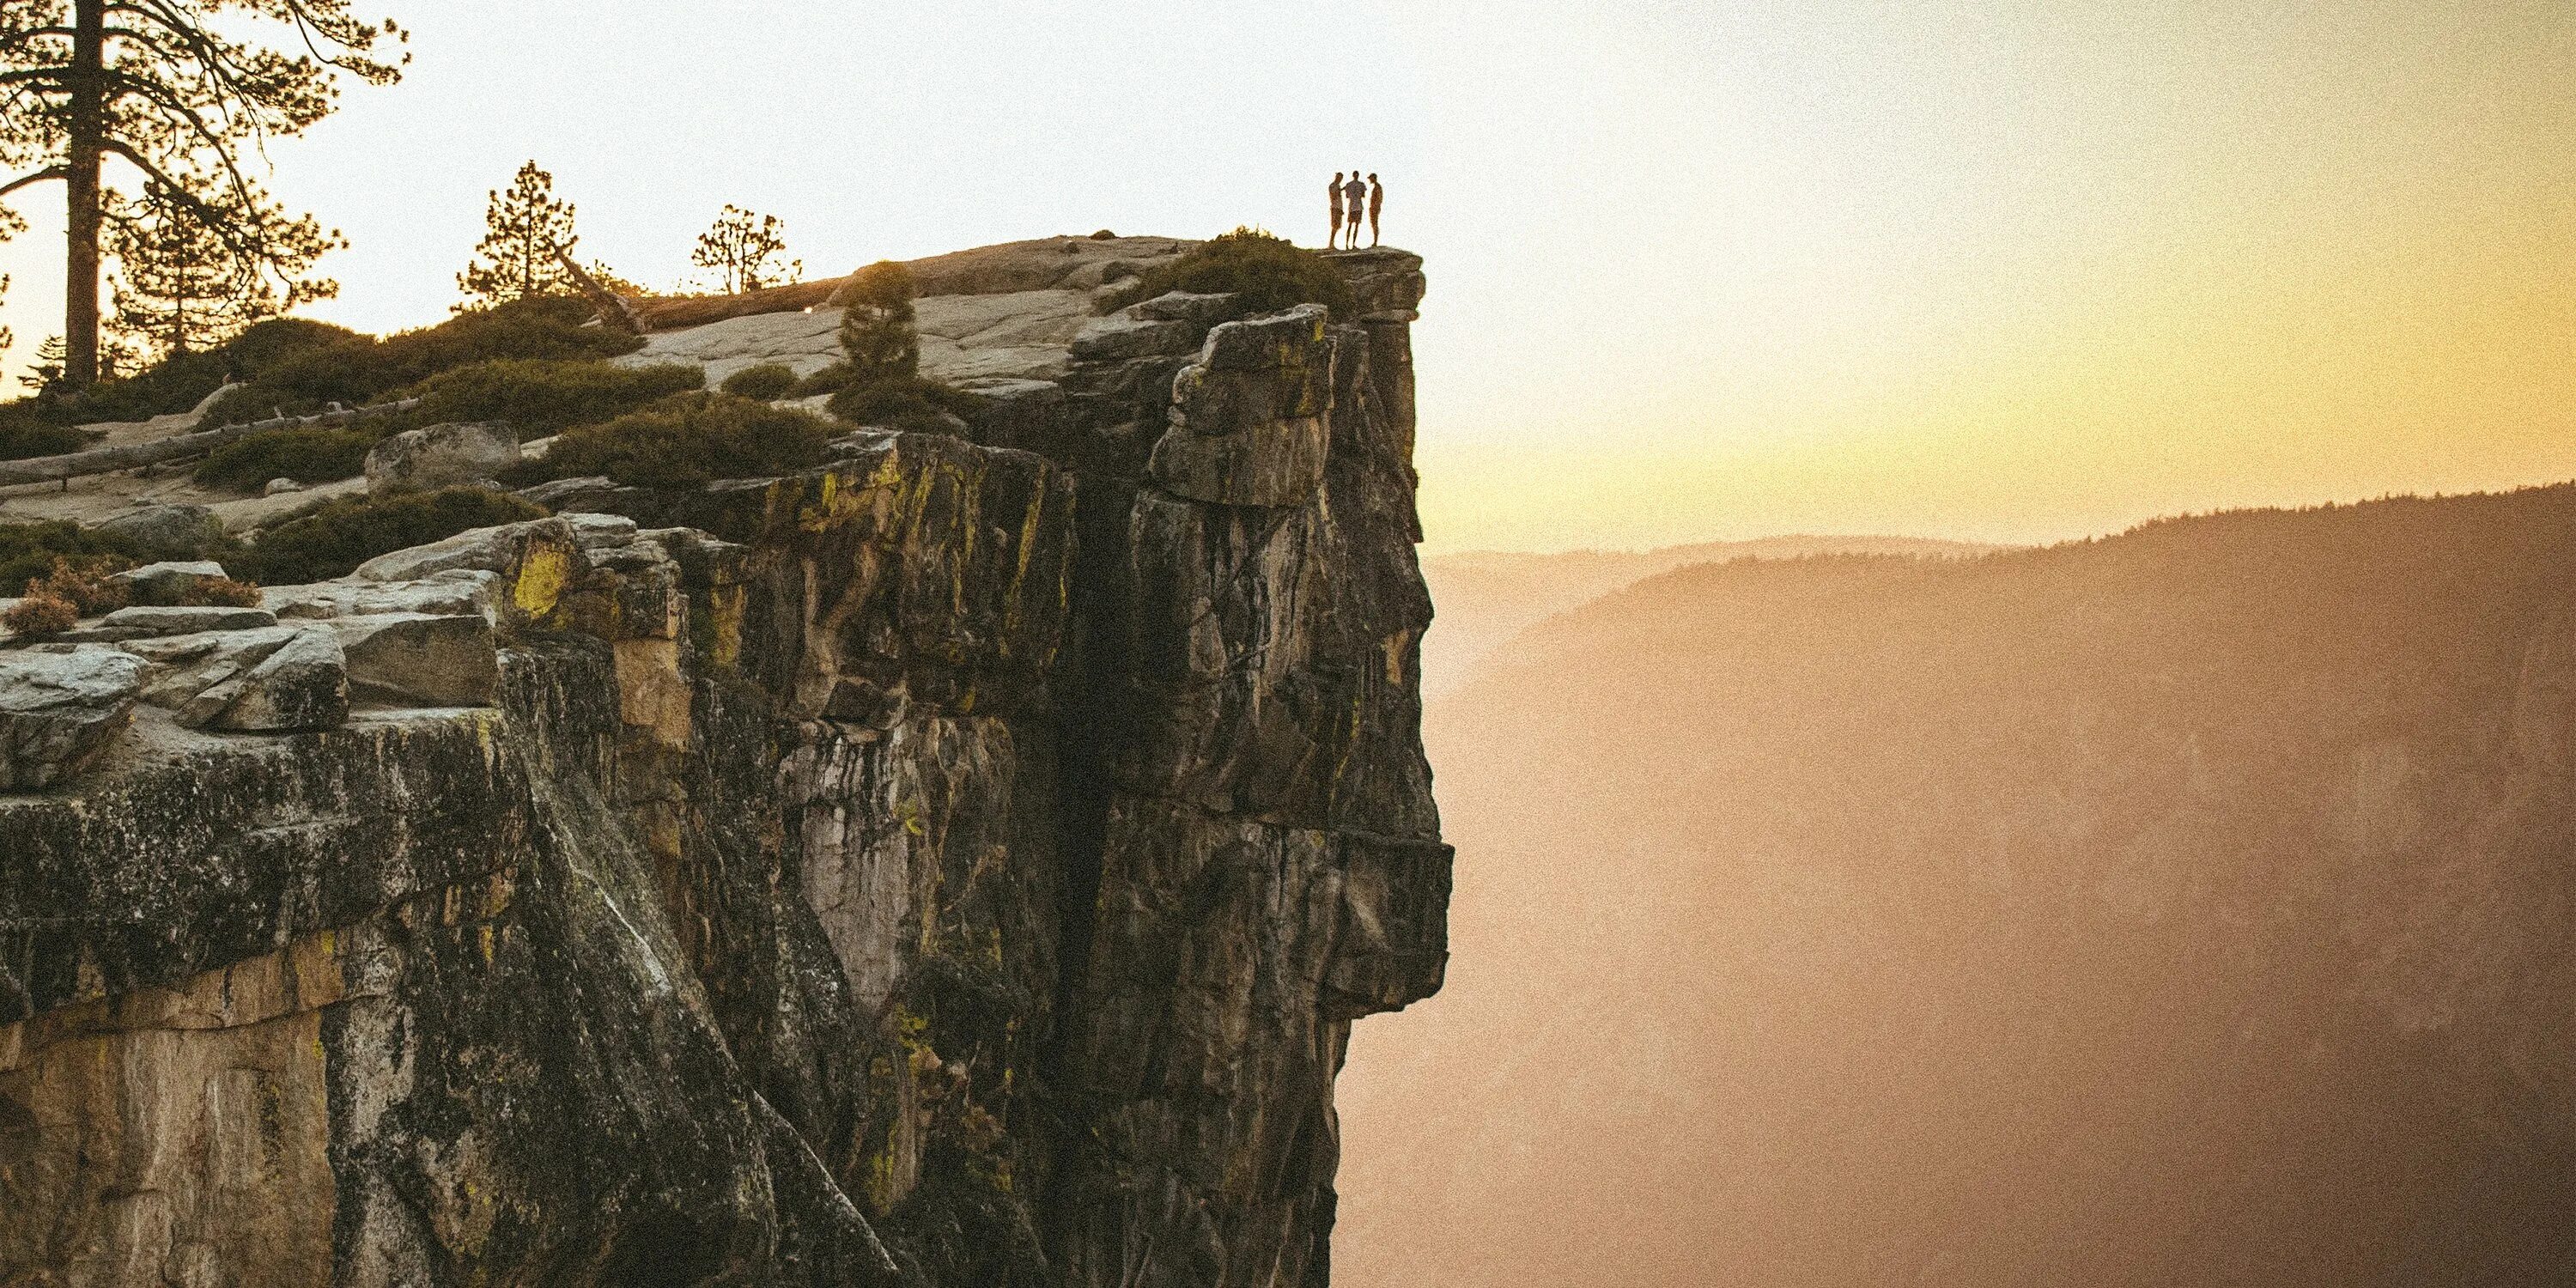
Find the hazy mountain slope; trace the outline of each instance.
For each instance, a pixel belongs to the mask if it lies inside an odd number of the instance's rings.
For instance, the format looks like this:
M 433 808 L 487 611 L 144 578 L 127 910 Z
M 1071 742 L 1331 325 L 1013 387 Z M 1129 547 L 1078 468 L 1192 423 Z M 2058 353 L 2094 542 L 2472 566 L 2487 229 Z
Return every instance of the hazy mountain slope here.
M 1427 695 L 1440 695 L 1463 683 L 1478 663 L 1524 628 L 1646 577 L 1688 565 L 1744 558 L 1791 558 L 1822 554 L 1887 554 L 1962 556 L 1987 552 L 1997 547 L 1919 538 L 1868 536 L 1786 536 L 1744 541 L 1695 543 L 1645 551 L 1469 552 L 1426 559 L 1424 569 L 1438 613 L 1437 628 L 1424 642 L 1424 688 Z
M 1447 828 L 1459 848 L 1450 983 L 1441 997 L 1358 1037 L 1341 1091 L 1346 1157 L 1336 1271 L 1348 1285 L 2551 1283 L 2576 1278 L 2576 869 L 2576 487 L 2510 494 L 2176 520 L 2096 543 L 1947 563 L 1861 558 L 1703 565 L 1660 576 L 1525 633 L 1426 722 Z

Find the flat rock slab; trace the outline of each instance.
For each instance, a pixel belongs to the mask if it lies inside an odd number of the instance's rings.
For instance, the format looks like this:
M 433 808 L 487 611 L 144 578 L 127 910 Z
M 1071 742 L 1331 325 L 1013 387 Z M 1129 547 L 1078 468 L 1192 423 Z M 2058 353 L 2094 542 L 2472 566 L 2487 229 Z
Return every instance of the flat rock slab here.
M 263 605 L 282 619 L 323 619 L 384 614 L 489 615 L 492 586 L 498 574 L 480 569 L 458 569 L 418 579 L 375 582 L 338 581 L 263 588 Z
M 241 732 L 286 732 L 336 727 L 347 720 L 348 694 L 345 656 L 334 631 L 322 626 L 270 626 L 263 629 L 213 632 L 131 641 L 120 647 L 152 665 L 143 699 L 172 710 L 181 724 L 196 728 Z
M 141 659 L 111 648 L 79 647 L 66 650 L 45 649 L 0 654 L 0 791 L 26 791 L 49 787 L 77 773 L 127 722 L 148 668 Z
M 440 707 L 485 706 L 495 703 L 499 679 L 497 648 L 491 625 L 482 615 L 383 614 L 329 619 L 343 651 L 351 693 L 358 698 L 398 705 Z
M 928 295 L 916 300 L 916 326 L 921 344 L 921 369 L 924 376 L 952 382 L 978 378 L 1051 378 L 1065 371 L 1071 340 L 1094 317 L 1088 289 L 1037 289 L 988 294 Z M 701 364 L 711 388 L 738 371 L 757 365 L 780 364 L 805 377 L 844 358 L 837 335 L 842 309 L 818 305 L 810 310 L 751 315 L 650 334 L 642 350 L 611 360 L 620 366 L 638 367 L 678 361 Z
M 130 607 L 111 612 L 102 619 L 100 625 L 110 629 L 129 629 L 167 635 L 215 631 L 240 631 L 276 626 L 277 617 L 265 609 L 224 607 Z

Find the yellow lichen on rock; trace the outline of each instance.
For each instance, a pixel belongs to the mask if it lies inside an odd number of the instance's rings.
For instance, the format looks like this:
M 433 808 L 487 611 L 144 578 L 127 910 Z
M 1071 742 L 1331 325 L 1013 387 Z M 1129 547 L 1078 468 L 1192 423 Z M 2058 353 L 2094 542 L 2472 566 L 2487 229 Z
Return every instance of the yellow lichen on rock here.
M 570 552 L 549 543 L 531 545 L 522 563 L 513 587 L 513 603 L 531 618 L 541 618 L 552 612 L 570 579 Z

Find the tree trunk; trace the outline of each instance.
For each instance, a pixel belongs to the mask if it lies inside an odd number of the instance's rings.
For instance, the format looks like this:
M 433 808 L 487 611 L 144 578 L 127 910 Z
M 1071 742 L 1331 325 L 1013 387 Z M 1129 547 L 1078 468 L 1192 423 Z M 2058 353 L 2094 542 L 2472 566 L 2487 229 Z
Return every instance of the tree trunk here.
M 68 75 L 67 242 L 65 287 L 65 382 L 75 389 L 88 387 L 98 378 L 100 245 L 102 214 L 101 172 L 104 119 L 103 41 L 105 0 L 75 0 L 73 55 Z

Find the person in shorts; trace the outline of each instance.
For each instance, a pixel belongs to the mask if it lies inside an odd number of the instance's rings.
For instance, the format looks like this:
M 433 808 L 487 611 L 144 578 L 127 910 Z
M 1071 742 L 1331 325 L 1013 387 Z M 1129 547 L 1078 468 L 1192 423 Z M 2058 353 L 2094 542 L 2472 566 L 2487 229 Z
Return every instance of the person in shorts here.
M 1336 171 L 1328 185 L 1328 201 L 1331 223 L 1331 232 L 1328 238 L 1328 248 L 1337 248 L 1340 242 L 1344 215 L 1344 205 L 1342 193 L 1343 174 Z
M 1344 221 L 1349 231 L 1349 248 L 1356 249 L 1358 232 L 1365 217 L 1369 185 L 1354 168 L 1347 182 L 1342 185 L 1344 201 Z
M 1372 249 L 1379 244 L 1379 227 L 1383 201 L 1383 186 L 1377 174 L 1373 172 L 1366 177 L 1370 186 L 1367 213 Z

